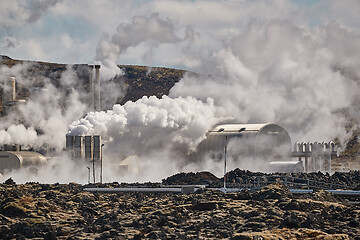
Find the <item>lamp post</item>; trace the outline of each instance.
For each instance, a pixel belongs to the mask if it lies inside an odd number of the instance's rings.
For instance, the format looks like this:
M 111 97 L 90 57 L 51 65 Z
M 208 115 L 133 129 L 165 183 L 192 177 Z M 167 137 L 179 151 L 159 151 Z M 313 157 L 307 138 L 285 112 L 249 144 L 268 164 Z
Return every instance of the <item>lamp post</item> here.
M 95 178 L 95 159 L 93 156 L 93 179 L 94 185 L 96 183 Z
M 103 165 L 103 164 L 102 149 L 105 144 L 102 144 L 101 147 L 101 151 L 100 162 L 101 160 L 100 165 L 100 183 L 102 183 L 102 179 Z
M 228 136 L 226 134 L 225 139 L 224 154 L 224 192 L 226 192 L 226 167 L 227 161 L 226 163 L 227 159 L 227 140 Z

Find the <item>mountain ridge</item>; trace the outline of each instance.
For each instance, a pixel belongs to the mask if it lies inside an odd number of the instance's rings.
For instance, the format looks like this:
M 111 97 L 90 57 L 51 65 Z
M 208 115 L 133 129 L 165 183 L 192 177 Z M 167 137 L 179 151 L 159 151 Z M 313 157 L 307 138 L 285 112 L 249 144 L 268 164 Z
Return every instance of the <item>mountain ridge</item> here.
M 132 65 L 117 65 L 123 70 L 124 75 L 115 77 L 111 79 L 120 90 L 126 89 L 125 95 L 121 99 L 117 99 L 113 104 L 123 104 L 128 101 L 135 101 L 144 96 L 153 96 L 160 97 L 168 94 L 170 90 L 184 75 L 188 71 L 184 70 L 162 67 L 156 67 Z M 4 55 L 0 55 L 0 66 L 6 66 L 10 68 L 18 64 L 29 63 L 28 72 L 28 77 L 36 79 L 36 76 L 41 76 L 49 78 L 52 83 L 56 88 L 61 86 L 60 80 L 62 72 L 66 71 L 68 66 L 72 66 L 81 82 L 78 87 L 83 88 L 88 91 L 90 90 L 89 81 L 89 77 L 87 69 L 87 64 L 64 64 L 38 61 L 18 60 Z M 29 97 L 29 89 L 27 89 L 23 86 L 17 86 L 17 94 L 19 99 L 25 99 Z M 36 80 L 35 79 L 32 87 L 40 87 L 44 84 Z M 0 108 L 3 108 L 3 91 L 0 91 Z M 112 106 L 106 106 L 107 109 Z

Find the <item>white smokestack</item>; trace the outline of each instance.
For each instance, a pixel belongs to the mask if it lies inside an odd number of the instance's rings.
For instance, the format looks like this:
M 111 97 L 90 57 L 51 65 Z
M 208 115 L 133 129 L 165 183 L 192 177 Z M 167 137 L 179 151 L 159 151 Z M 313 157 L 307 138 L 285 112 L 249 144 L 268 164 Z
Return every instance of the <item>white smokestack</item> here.
M 12 88 L 12 94 L 9 100 L 11 101 L 15 101 L 16 97 L 16 82 L 15 77 L 10 77 L 10 80 Z
M 95 75 L 97 87 L 97 95 L 94 96 L 96 96 L 95 100 L 96 102 L 96 106 L 95 110 L 99 111 L 101 110 L 100 103 L 100 65 L 95 65 Z
M 90 102 L 93 109 L 95 110 L 94 99 L 94 86 L 93 71 L 94 65 L 88 65 L 89 69 L 89 80 L 90 88 L 91 102 Z

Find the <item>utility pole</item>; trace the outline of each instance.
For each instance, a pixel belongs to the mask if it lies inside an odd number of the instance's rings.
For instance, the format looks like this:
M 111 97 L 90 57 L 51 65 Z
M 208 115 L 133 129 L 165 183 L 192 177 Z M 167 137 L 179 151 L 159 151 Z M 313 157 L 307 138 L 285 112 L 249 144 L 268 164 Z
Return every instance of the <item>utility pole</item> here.
M 95 176 L 95 159 L 93 156 L 93 183 L 95 184 L 96 183 Z
M 101 151 L 100 155 L 101 153 L 100 160 L 101 164 L 100 165 L 100 183 L 102 183 L 102 179 L 103 165 L 103 158 L 102 149 L 105 144 L 102 144 L 101 147 Z
M 87 167 L 88 171 L 88 184 L 90 184 L 90 167 Z
M 228 138 L 226 134 L 225 139 L 224 154 L 224 191 L 226 194 L 226 169 L 227 165 L 226 167 L 227 163 L 227 138 Z

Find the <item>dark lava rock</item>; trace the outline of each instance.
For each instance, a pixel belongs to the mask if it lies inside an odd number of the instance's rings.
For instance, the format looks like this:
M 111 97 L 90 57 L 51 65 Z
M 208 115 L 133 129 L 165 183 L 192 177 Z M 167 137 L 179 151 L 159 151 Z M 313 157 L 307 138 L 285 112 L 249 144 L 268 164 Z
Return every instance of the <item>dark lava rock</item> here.
M 16 183 L 11 177 L 5 181 L 4 184 L 11 185 L 15 185 Z
M 1 207 L 0 210 L 1 213 L 7 216 L 18 216 L 23 217 L 27 215 L 27 210 L 22 206 L 15 202 L 8 202 L 8 203 Z
M 247 239 L 253 239 L 257 236 L 267 239 L 356 239 L 360 234 L 359 224 L 360 214 L 360 206 L 349 203 L 343 200 L 339 201 L 327 192 L 319 191 L 301 197 L 290 194 L 287 187 L 279 183 L 272 184 L 255 191 L 243 191 L 235 193 L 224 193 L 220 191 L 206 188 L 195 193 L 187 194 L 129 193 L 110 193 L 106 194 L 83 192 L 83 186 L 76 184 L 50 184 L 29 183 L 25 184 L 13 185 L 0 184 L 0 239 L 98 239 L 142 239 L 146 238 L 163 239 L 218 239 L 222 238 Z M 199 184 L 217 179 L 207 173 L 190 174 L 179 174 L 166 179 L 175 184 Z M 257 173 L 237 170 L 230 177 L 249 183 Z M 319 179 L 331 179 L 331 175 L 316 174 L 302 174 L 301 177 L 311 177 Z M 341 174 L 337 177 L 343 181 L 350 181 L 349 176 Z M 113 183 L 100 185 L 110 187 L 117 187 L 123 184 Z M 142 186 L 141 183 L 129 184 L 127 186 Z M 146 186 L 159 186 L 157 184 L 146 183 Z M 357 177 L 355 172 L 348 175 Z M 274 180 L 279 178 L 274 175 Z
M 57 238 L 53 232 L 49 232 L 45 234 L 44 239 L 45 240 L 56 240 Z
M 203 203 L 198 203 L 193 206 L 192 208 L 195 210 L 203 211 L 207 211 L 217 209 L 218 206 L 217 203 L 213 202 L 201 202 Z
M 251 199 L 261 201 L 268 199 L 278 199 L 287 198 L 292 196 L 287 187 L 281 184 L 277 183 L 275 183 L 267 186 L 256 192 L 251 195 Z
M 200 172 L 196 173 L 182 173 L 176 174 L 163 180 L 162 183 L 165 185 L 210 185 L 214 182 L 220 182 L 219 180 L 216 176 L 209 172 Z
M 341 201 L 341 199 L 326 191 L 322 190 L 317 190 L 312 193 L 311 196 L 313 200 L 322 201 L 339 202 Z
M 299 228 L 301 225 L 303 221 L 303 219 L 299 217 L 296 213 L 292 212 L 293 213 L 286 213 L 284 217 L 284 219 L 282 223 L 283 226 L 289 228 Z
M 245 189 L 241 190 L 242 191 L 236 193 L 232 193 L 228 194 L 228 197 L 234 200 L 250 200 L 251 196 L 251 193 L 246 189 Z

